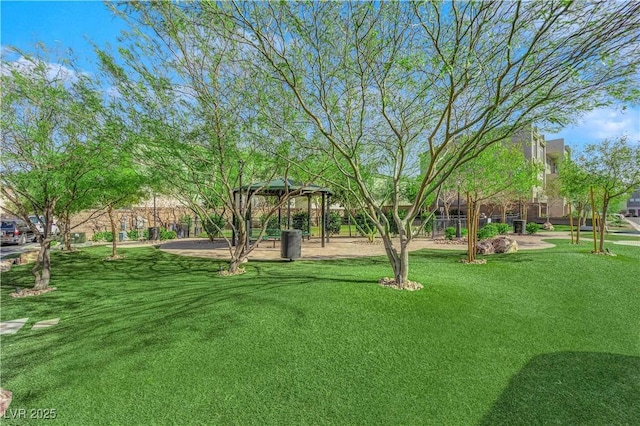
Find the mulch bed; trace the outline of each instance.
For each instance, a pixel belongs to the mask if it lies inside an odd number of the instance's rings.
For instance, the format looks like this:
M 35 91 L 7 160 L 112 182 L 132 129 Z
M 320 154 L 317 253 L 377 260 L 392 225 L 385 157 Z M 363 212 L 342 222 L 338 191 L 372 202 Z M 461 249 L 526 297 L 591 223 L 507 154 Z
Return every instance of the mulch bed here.
M 468 264 L 486 264 L 488 260 L 484 259 L 475 259 L 474 261 L 470 262 L 465 258 L 459 260 L 459 263 Z
M 423 289 L 423 285 L 417 282 L 413 281 L 407 281 L 402 289 L 396 283 L 394 278 L 383 277 L 385 278 L 380 279 L 379 284 L 384 287 L 387 287 L 399 290 L 417 291 L 418 290 Z
M 18 298 L 34 296 L 40 295 L 48 292 L 56 290 L 56 288 L 54 287 L 48 287 L 48 288 L 40 290 L 23 289 L 17 292 L 11 293 L 11 297 Z
M 463 238 L 448 240 L 450 239 L 441 238 L 433 239 L 433 242 L 437 244 L 452 245 L 465 245 L 468 243 L 467 239 L 463 237 Z

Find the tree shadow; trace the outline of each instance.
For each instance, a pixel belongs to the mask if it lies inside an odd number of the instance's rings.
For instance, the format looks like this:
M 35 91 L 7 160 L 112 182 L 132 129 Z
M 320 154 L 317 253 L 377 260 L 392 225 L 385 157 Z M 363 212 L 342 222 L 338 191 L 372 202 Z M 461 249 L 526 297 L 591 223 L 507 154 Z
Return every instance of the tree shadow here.
M 640 357 L 606 353 L 580 352 L 558 352 L 534 357 L 514 376 L 492 407 L 481 421 L 479 425 L 540 425 L 556 424 L 560 425 L 581 424 L 640 424 Z

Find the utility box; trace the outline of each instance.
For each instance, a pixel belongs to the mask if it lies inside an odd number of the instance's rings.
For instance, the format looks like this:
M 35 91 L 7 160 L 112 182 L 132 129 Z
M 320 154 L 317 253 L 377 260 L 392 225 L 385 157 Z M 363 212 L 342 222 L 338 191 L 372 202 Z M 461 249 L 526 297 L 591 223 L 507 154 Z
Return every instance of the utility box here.
M 522 220 L 514 220 L 513 223 L 514 229 L 514 233 L 522 235 L 524 233 L 526 221 Z
M 286 258 L 291 260 L 301 258 L 302 230 L 292 229 L 290 230 L 283 230 L 281 233 L 281 258 Z

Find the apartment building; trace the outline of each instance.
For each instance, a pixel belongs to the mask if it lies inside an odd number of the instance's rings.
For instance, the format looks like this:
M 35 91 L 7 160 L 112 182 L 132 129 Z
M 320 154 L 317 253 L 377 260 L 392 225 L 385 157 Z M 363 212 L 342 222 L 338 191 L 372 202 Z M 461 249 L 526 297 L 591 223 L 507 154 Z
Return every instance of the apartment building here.
M 545 165 L 545 169 L 541 170 L 538 176 L 538 184 L 532 188 L 530 195 L 526 201 L 529 207 L 527 216 L 541 217 L 547 214 L 547 206 L 548 198 L 545 193 L 545 189 L 547 184 L 547 145 L 544 135 L 534 126 L 529 126 L 522 129 L 514 135 L 511 139 L 513 143 L 521 145 L 522 151 L 527 160 L 540 164 Z
M 640 216 L 640 188 L 637 188 L 631 195 L 626 205 L 626 212 L 632 216 Z
M 563 160 L 571 158 L 571 150 L 569 146 L 565 145 L 564 138 L 559 139 L 546 140 L 546 149 L 545 172 L 547 199 L 547 211 L 548 217 L 563 217 L 569 213 L 567 199 L 558 195 L 558 181 L 559 175 L 558 173 L 559 167 Z

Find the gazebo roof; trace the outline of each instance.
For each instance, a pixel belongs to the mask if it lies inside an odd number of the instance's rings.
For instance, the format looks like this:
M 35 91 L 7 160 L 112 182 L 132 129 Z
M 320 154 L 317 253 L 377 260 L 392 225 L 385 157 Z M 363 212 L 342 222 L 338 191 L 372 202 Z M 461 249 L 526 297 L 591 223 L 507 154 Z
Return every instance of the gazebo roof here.
M 258 195 L 281 195 L 290 192 L 296 191 L 301 195 L 324 194 L 331 195 L 335 194 L 330 189 L 312 184 L 306 185 L 300 185 L 289 179 L 278 178 L 270 181 L 263 182 L 259 182 L 244 186 L 240 189 L 244 191 L 251 191 Z M 240 188 L 236 188 L 233 192 L 239 192 Z

